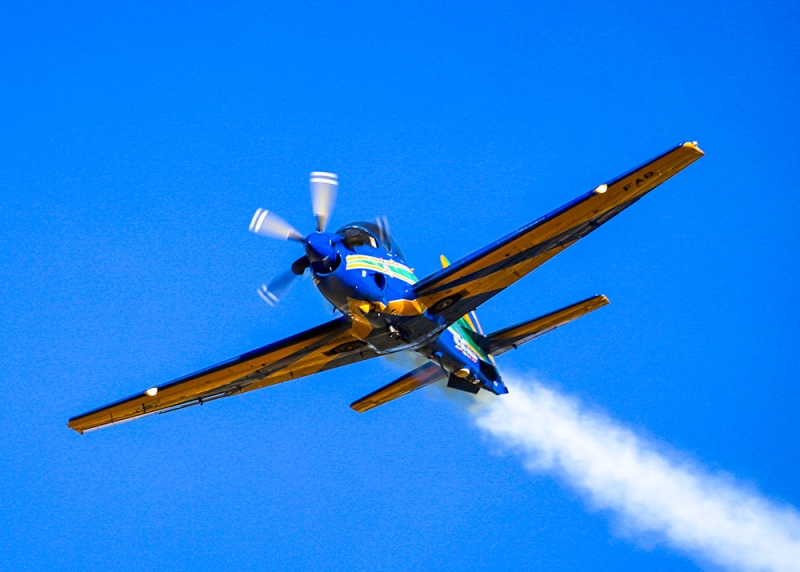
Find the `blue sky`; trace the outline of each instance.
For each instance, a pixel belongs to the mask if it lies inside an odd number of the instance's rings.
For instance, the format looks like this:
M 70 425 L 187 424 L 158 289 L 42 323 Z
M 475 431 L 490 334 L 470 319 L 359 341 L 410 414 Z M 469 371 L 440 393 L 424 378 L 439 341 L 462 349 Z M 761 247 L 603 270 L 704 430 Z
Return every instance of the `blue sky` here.
M 480 309 L 483 326 L 490 331 L 602 292 L 612 305 L 498 359 L 501 370 L 537 379 L 668 451 L 779 505 L 800 506 L 798 348 L 798 205 L 793 174 L 800 154 L 798 8 L 794 3 L 709 5 L 596 3 L 543 4 L 319 3 L 29 3 L 4 6 L 0 29 L 0 282 L 5 293 L 0 332 L 4 405 L 0 420 L 0 555 L 10 569 L 309 569 L 688 570 L 715 565 L 656 536 L 635 533 L 556 470 L 527 471 L 519 457 L 496 446 L 459 405 L 429 390 L 360 416 L 348 404 L 411 368 L 411 362 L 369 362 L 212 404 L 80 436 L 65 428 L 68 417 L 328 320 L 331 312 L 308 280 L 297 285 L 283 305 L 271 310 L 255 291 L 299 256 L 296 247 L 246 232 L 255 208 L 271 208 L 305 232 L 313 228 L 307 178 L 312 169 L 338 172 L 341 187 L 332 225 L 384 215 L 419 277 L 437 269 L 439 253 L 456 260 L 681 141 L 697 140 L 708 156 Z

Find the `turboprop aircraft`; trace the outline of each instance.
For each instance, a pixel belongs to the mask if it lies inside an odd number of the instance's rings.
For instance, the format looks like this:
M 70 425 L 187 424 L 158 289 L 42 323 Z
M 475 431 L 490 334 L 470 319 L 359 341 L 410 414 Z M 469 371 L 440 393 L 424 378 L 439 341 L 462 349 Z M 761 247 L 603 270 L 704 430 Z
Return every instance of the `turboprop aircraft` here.
M 427 359 L 425 364 L 351 404 L 353 410 L 361 413 L 445 378 L 449 388 L 474 393 L 483 390 L 500 395 L 508 392 L 493 358 L 609 303 L 605 295 L 594 296 L 554 312 L 487 334 L 483 332 L 475 315 L 476 308 L 643 197 L 647 193 L 704 155 L 695 142 L 682 143 L 636 168 L 597 187 L 573 201 L 450 265 L 442 257 L 442 269 L 418 281 L 384 223 L 353 222 L 334 232 L 326 232 L 338 188 L 338 177 L 333 173 L 311 172 L 311 195 L 317 230 L 306 236 L 269 210 L 257 209 L 249 228 L 255 234 L 298 242 L 305 253 L 293 263 L 289 271 L 258 291 L 268 303 L 275 303 L 295 277 L 310 272 L 320 293 L 342 313 L 339 317 L 314 328 L 244 354 L 220 364 L 69 419 L 68 426 L 80 433 L 149 415 L 164 413 L 273 385 L 364 360 L 403 351 L 413 351 Z

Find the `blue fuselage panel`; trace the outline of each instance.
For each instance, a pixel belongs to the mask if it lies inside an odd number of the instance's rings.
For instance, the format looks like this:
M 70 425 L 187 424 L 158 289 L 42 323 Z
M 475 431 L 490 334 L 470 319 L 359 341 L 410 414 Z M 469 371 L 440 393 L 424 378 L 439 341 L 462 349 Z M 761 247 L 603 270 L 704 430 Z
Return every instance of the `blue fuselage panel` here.
M 506 393 L 505 388 L 489 356 L 477 345 L 468 326 L 460 321 L 450 324 L 418 303 L 413 287 L 417 279 L 402 257 L 381 247 L 367 244 L 350 247 L 344 245 L 340 236 L 332 234 L 330 238 L 334 249 L 328 256 L 336 263 L 329 263 L 326 268 L 311 266 L 315 282 L 321 293 L 337 308 L 352 319 L 369 324 L 362 329 L 362 338 L 380 354 L 388 354 L 410 349 L 439 364 L 448 372 L 495 393 Z

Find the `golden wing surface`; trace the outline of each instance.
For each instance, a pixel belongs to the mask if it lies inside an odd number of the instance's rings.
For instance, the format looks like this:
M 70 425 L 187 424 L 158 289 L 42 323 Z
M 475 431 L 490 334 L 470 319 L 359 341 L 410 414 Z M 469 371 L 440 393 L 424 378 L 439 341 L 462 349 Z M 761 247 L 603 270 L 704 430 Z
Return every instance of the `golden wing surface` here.
M 68 423 L 69 427 L 81 433 L 86 431 L 124 422 L 155 413 L 162 413 L 261 388 L 374 357 L 376 352 L 352 332 L 351 322 L 343 317 L 250 352 L 228 361 L 160 386 L 154 387 L 127 398 L 72 418 Z
M 560 208 L 417 283 L 414 288 L 419 301 L 451 323 L 478 306 L 600 226 L 665 181 L 701 157 L 703 153 L 694 142 L 679 145 L 638 167 L 600 186 Z

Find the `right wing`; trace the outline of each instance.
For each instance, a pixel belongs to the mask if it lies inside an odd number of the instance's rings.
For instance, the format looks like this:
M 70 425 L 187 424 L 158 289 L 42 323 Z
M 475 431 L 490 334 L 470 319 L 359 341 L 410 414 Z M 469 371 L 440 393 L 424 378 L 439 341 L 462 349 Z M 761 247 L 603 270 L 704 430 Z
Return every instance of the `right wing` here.
M 433 312 L 442 317 L 445 323 L 452 323 L 597 228 L 634 203 L 647 193 L 701 157 L 703 153 L 695 143 L 689 142 L 675 147 L 644 164 L 600 186 L 547 215 L 416 283 L 414 289 L 418 300 Z
M 130 397 L 72 418 L 68 423 L 69 427 L 81 433 L 90 430 L 131 420 L 155 413 L 162 413 L 261 388 L 374 357 L 378 354 L 352 331 L 352 323 L 348 318 L 342 317 L 280 341 L 247 353 L 228 361 L 160 386 L 154 387 Z

